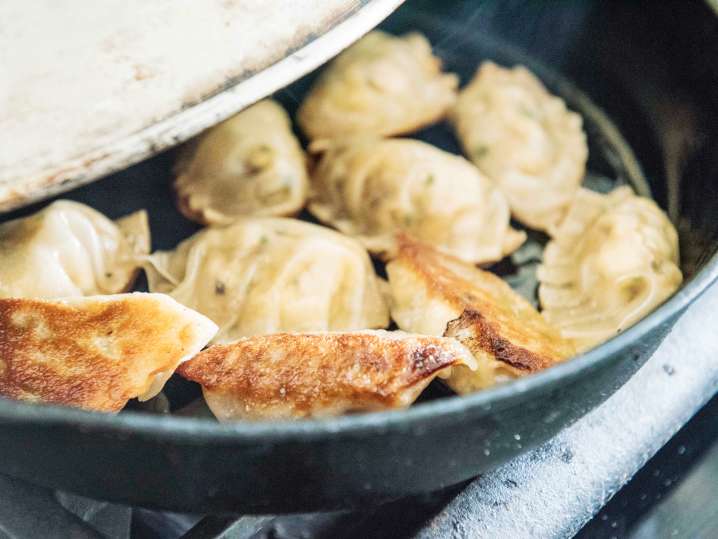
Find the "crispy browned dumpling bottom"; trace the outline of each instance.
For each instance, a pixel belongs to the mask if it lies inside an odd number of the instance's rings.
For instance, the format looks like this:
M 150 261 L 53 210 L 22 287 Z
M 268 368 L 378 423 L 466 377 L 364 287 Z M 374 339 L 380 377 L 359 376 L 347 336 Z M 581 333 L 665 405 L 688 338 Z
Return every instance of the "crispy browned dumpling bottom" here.
M 107 412 L 119 411 L 130 399 L 138 396 L 149 398 L 158 392 L 180 362 L 193 356 L 209 341 L 216 331 L 216 325 L 206 318 L 163 295 L 138 293 L 107 296 L 95 296 L 62 300 L 0 299 L 0 395 L 17 400 L 51 403 Z
M 464 393 L 483 388 L 505 379 L 540 370 L 572 356 L 575 352 L 573 345 L 562 337 L 538 312 L 534 307 L 499 277 L 402 235 L 399 239 L 399 256 L 387 266 L 392 295 L 392 316 L 402 329 L 419 333 L 441 334 L 458 339 L 469 348 L 478 361 L 480 367 L 474 372 L 461 368 L 453 369 L 448 382 L 457 392 Z
M 367 331 L 340 333 L 284 333 L 245 338 L 231 344 L 213 346 L 181 366 L 178 371 L 181 375 L 202 385 L 208 405 L 220 420 L 241 419 L 267 419 L 338 415 L 346 412 L 395 408 L 408 406 L 440 371 L 459 364 L 474 368 L 475 362 L 466 348 L 453 339 L 407 334 L 403 332 Z

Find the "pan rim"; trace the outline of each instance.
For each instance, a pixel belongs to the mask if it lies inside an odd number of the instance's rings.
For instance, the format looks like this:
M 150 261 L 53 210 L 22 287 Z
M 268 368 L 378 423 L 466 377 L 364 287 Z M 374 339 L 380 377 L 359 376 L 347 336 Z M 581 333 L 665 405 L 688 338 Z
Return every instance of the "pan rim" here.
M 149 437 L 158 442 L 175 442 L 193 444 L 244 442 L 276 442 L 358 436 L 371 432 L 399 429 L 421 429 L 424 422 L 438 419 L 449 421 L 481 410 L 488 411 L 514 399 L 519 393 L 527 397 L 603 364 L 665 322 L 685 310 L 718 280 L 718 250 L 711 255 L 703 268 L 678 290 L 669 300 L 629 329 L 597 347 L 570 360 L 538 373 L 469 395 L 449 397 L 414 405 L 410 408 L 328 418 L 291 421 L 234 422 L 220 423 L 208 419 L 159 415 L 142 412 L 131 411 L 116 415 L 52 405 L 39 405 L 0 399 L 0 426 L 11 424 L 34 425 L 51 427 L 70 426 L 82 431 L 127 436 Z

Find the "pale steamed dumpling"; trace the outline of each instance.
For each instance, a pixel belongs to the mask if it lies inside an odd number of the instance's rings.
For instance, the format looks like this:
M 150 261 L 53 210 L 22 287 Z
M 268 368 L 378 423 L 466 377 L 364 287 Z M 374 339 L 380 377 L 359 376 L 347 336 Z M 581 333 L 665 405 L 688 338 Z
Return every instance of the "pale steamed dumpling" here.
M 584 177 L 588 152 L 581 116 L 567 109 L 563 100 L 549 93 L 540 81 L 523 66 L 507 69 L 490 62 L 485 62 L 468 85 L 461 91 L 450 117 L 466 153 L 473 162 L 498 185 L 507 197 L 514 217 L 531 228 L 545 230 L 560 220 Z
M 636 196 L 629 187 L 621 187 L 606 195 L 581 189 L 563 222 L 552 231 L 552 239 L 545 249 L 543 264 L 538 270 L 540 299 L 544 317 L 561 331 L 563 336 L 574 340 L 581 350 L 593 347 L 632 325 L 669 297 L 682 283 L 682 275 L 678 265 L 679 257 L 677 233 L 667 217 L 651 199 Z
M 180 210 L 189 218 L 204 224 L 228 224 L 242 216 L 284 216 L 296 213 L 303 207 L 307 196 L 308 184 L 305 156 L 298 141 L 292 132 L 290 119 L 280 105 L 272 100 L 263 100 L 209 130 L 186 148 L 176 168 L 177 178 L 174 185 Z
M 472 263 L 485 263 L 499 260 L 519 247 L 525 239 L 525 234 L 511 228 L 509 210 L 505 197 L 477 168 L 463 158 L 446 152 L 421 141 L 405 139 L 360 138 L 329 144 L 312 177 L 312 192 L 309 209 L 317 218 L 358 239 L 372 252 L 391 259 L 396 248 L 395 235 L 400 230 L 406 231 L 416 238 Z
M 379 31 L 373 31 L 338 56 L 323 72 L 298 111 L 298 123 L 309 139 L 331 138 L 359 134 L 392 135 L 410 132 L 440 120 L 456 99 L 457 75 L 441 73 L 441 60 L 432 55 L 431 45 L 423 35 L 414 32 L 398 37 Z
M 323 227 L 292 219 L 272 218 L 245 218 L 225 228 L 207 228 L 183 242 L 173 251 L 153 253 L 147 268 L 150 291 L 169 294 L 181 303 L 207 316 L 221 327 L 214 342 L 229 342 L 241 337 L 285 331 L 312 331 L 380 328 L 388 325 L 388 309 L 380 293 L 378 283 L 368 255 L 358 242 Z
M 95 210 L 81 203 L 60 199 L 33 215 L 0 224 L 0 297 L 55 298 L 119 293 L 130 287 L 141 264 L 140 258 L 149 252 L 149 231 L 146 212 L 140 211 L 114 222 Z

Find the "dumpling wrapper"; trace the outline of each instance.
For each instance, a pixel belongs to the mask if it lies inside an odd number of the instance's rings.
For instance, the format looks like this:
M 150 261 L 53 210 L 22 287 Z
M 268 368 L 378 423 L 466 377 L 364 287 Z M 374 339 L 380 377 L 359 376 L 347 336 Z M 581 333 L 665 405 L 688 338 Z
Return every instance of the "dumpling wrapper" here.
M 361 241 L 369 251 L 390 259 L 396 252 L 395 238 L 397 231 L 402 230 L 425 242 L 472 263 L 495 262 L 517 249 L 525 240 L 525 233 L 511 228 L 508 204 L 501 191 L 474 166 L 462 157 L 451 154 L 421 141 L 406 139 L 357 138 L 329 143 L 312 176 L 312 192 L 309 209 L 318 219 Z
M 475 367 L 475 360 L 464 346 L 451 339 L 376 330 L 341 333 L 286 333 L 246 338 L 230 344 L 212 346 L 181 367 L 178 372 L 186 378 L 201 384 L 207 405 L 220 421 L 304 418 L 332 416 L 352 412 L 408 407 L 434 377 L 455 365 L 466 365 L 468 369 Z
M 245 218 L 226 228 L 208 228 L 183 241 L 174 251 L 152 253 L 147 269 L 150 291 L 168 293 L 181 303 L 206 315 L 217 323 L 220 329 L 214 342 L 228 342 L 244 336 L 289 331 L 314 331 L 358 329 L 384 327 L 388 325 L 388 309 L 380 293 L 378 282 L 368 255 L 359 243 L 327 228 L 293 219 L 273 218 Z
M 333 138 L 359 134 L 393 135 L 411 132 L 440 120 L 455 100 L 458 79 L 456 75 L 442 73 L 440 59 L 432 55 L 431 45 L 422 34 L 414 32 L 398 37 L 379 31 L 373 31 L 343 52 L 325 68 L 297 112 L 298 123 L 309 139 Z
M 231 118 L 210 129 L 186 147 L 175 169 L 177 176 L 174 186 L 180 211 L 188 218 L 204 224 L 226 225 L 243 216 L 285 216 L 297 213 L 305 205 L 308 189 L 308 179 L 304 152 L 291 130 L 291 122 L 286 112 L 276 101 L 266 99 L 248 108 Z
M 562 338 L 557 329 L 551 326 L 533 306 L 496 275 L 482 270 L 402 235 L 399 239 L 399 255 L 386 266 L 392 295 L 391 314 L 398 326 L 406 331 L 430 335 L 442 335 L 455 338 L 467 346 L 478 362 L 478 368 L 472 371 L 463 367 L 454 368 L 446 383 L 459 394 L 468 393 L 547 368 L 574 355 L 575 349 L 572 343 Z
M 138 211 L 114 222 L 95 210 L 83 204 L 60 199 L 33 215 L 0 224 L 0 297 L 71 297 L 124 292 L 130 289 L 142 263 L 141 258 L 150 252 L 150 236 L 146 211 Z
M 208 319 L 164 295 L 135 293 L 50 300 L 8 298 L 0 300 L 0 396 L 17 400 L 56 404 L 106 412 L 118 412 L 132 398 L 148 399 L 157 394 L 179 364 L 197 354 L 213 336 L 218 327 Z
M 653 200 L 635 195 L 629 187 L 620 187 L 608 194 L 600 194 L 584 189 L 579 191 L 564 221 L 551 231 L 552 239 L 544 250 L 543 264 L 538 268 L 539 296 L 545 319 L 559 328 L 564 337 L 572 339 L 581 350 L 589 349 L 628 328 L 672 295 L 682 282 L 682 274 L 679 268 L 678 236 L 669 219 Z
M 567 109 L 563 100 L 550 94 L 539 80 L 528 70 L 521 66 L 510 69 L 502 68 L 491 62 L 484 62 L 468 85 L 462 90 L 450 116 L 465 152 L 484 174 L 496 182 L 507 198 L 513 215 L 517 220 L 534 229 L 547 230 L 562 218 L 585 174 L 588 149 L 581 116 Z

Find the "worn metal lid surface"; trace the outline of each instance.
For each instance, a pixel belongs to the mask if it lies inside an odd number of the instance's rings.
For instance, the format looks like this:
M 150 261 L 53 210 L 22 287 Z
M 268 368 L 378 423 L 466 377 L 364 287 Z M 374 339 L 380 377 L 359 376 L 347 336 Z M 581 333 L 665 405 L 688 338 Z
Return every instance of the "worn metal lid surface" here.
M 192 136 L 294 80 L 329 59 L 379 23 L 404 0 L 207 0 L 199 3 L 189 0 L 106 0 L 98 3 L 91 0 L 6 0 L 0 8 L 0 106 L 0 211 L 6 211 L 72 188 L 129 165 Z

